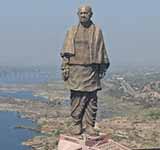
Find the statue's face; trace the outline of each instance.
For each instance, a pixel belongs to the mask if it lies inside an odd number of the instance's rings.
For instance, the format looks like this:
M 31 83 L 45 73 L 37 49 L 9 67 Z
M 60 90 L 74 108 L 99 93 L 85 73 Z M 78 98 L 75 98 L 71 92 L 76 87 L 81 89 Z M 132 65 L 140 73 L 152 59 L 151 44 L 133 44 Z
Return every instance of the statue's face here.
M 84 6 L 80 8 L 78 12 L 79 19 L 81 23 L 84 23 L 90 21 L 90 20 L 92 16 L 91 8 L 87 7 L 88 6 Z

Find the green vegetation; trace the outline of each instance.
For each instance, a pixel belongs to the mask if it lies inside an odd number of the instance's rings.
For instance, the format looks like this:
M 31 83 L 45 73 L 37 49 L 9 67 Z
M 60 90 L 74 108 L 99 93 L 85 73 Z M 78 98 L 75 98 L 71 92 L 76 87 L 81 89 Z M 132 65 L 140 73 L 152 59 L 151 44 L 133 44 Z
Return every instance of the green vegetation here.
M 148 117 L 154 120 L 160 119 L 160 110 L 153 110 L 149 112 L 145 115 Z

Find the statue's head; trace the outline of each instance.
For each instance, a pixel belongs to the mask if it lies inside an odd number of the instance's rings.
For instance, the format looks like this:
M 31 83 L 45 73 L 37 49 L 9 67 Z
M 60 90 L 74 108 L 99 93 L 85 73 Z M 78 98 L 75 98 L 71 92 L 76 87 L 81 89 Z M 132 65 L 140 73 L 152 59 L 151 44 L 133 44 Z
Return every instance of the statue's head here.
M 85 5 L 81 6 L 78 10 L 78 13 L 77 13 L 79 17 L 79 21 L 82 23 L 86 23 L 90 21 L 91 18 L 93 13 L 92 12 L 92 8 L 90 6 Z

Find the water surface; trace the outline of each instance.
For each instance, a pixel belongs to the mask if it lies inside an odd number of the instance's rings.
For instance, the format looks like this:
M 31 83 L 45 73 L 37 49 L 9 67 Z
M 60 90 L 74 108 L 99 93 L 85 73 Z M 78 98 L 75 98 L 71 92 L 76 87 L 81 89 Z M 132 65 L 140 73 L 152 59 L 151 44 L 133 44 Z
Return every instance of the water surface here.
M 34 96 L 32 91 L 18 91 L 14 92 L 10 91 L 12 92 L 8 91 L 0 91 L 0 96 L 5 97 L 9 97 L 23 99 L 39 100 L 46 100 L 44 97 L 40 96 Z
M 19 118 L 16 112 L 0 112 L 0 149 L 5 150 L 25 150 L 29 147 L 23 146 L 21 144 L 22 142 L 38 134 L 36 132 L 25 129 L 16 129 L 14 128 L 18 125 L 22 125 L 26 126 L 35 127 L 36 125 L 31 120 Z

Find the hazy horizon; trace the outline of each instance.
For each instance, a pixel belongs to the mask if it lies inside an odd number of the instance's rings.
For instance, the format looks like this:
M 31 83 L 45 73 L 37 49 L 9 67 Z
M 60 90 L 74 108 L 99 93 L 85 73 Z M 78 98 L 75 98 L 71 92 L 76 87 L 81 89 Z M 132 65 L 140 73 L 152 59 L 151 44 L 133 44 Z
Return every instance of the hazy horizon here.
M 96 0 L 93 3 L 91 0 L 85 1 L 72 1 L 68 2 L 60 0 L 50 1 L 52 0 L 36 0 L 34 1 L 30 0 L 26 1 L 16 0 L 12 1 L 10 0 L 4 1 L 0 0 L 0 20 L 1 18 L 0 27 L 0 66 L 55 66 L 58 70 L 60 66 L 60 55 L 59 55 L 67 29 L 71 26 L 78 23 L 77 14 L 76 16 L 77 9 L 81 4 L 86 3 L 90 4 L 93 8 L 93 21 L 101 27 L 105 38 L 105 42 L 108 49 L 109 59 L 110 57 L 111 67 L 118 66 L 158 66 L 160 63 L 159 55 L 160 57 L 160 8 L 159 10 L 160 1 L 156 0 L 142 0 L 140 1 L 136 0 L 132 1 L 124 0 L 119 1 L 113 0 L 103 0 L 100 2 Z

